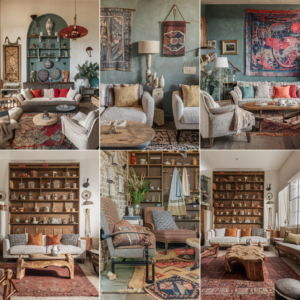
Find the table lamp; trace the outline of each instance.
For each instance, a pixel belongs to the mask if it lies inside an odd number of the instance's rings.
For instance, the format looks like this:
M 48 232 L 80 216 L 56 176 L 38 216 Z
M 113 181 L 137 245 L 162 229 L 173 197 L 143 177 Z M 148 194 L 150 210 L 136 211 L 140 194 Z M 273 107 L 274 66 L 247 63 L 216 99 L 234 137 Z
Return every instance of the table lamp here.
M 160 52 L 160 42 L 158 41 L 139 41 L 138 44 L 138 53 L 142 54 L 146 54 L 146 68 L 147 66 L 146 75 L 146 79 L 147 81 L 146 86 L 150 86 L 151 74 L 151 69 L 150 71 L 151 65 L 151 54 Z
M 221 78 L 220 69 L 225 68 L 229 68 L 228 61 L 227 57 L 216 57 L 214 61 L 214 65 L 213 66 L 214 68 L 218 68 L 219 70 L 219 74 L 221 80 Z M 220 87 L 219 89 L 219 102 L 220 100 Z

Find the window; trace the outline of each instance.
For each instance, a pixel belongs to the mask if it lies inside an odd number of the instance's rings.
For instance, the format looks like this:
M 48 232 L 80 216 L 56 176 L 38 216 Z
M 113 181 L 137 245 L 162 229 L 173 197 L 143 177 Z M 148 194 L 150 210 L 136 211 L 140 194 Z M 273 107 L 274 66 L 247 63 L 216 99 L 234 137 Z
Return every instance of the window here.
M 298 173 L 290 180 L 289 185 L 289 196 L 290 194 L 289 201 L 289 221 L 290 227 L 297 227 L 300 223 L 300 205 L 299 201 L 300 197 L 300 174 Z

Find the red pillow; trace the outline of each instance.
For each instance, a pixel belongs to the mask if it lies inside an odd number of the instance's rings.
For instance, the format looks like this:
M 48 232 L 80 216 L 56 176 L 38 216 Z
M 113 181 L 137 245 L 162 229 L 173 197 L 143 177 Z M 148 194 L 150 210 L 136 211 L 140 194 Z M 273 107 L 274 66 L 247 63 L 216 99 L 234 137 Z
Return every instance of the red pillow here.
M 291 98 L 298 98 L 296 92 L 296 85 L 290 85 L 290 88 L 289 93 Z
M 38 89 L 40 90 L 30 90 L 33 95 L 34 98 L 41 98 L 42 96 L 42 89 Z
M 67 96 L 69 89 L 69 88 L 65 89 L 60 89 L 59 97 L 67 97 Z
M 274 85 L 274 90 L 275 94 L 274 98 L 291 98 L 290 95 L 290 86 L 279 87 L 275 86 Z
M 54 89 L 54 98 L 58 98 L 59 96 L 59 88 L 55 88 L 57 89 Z

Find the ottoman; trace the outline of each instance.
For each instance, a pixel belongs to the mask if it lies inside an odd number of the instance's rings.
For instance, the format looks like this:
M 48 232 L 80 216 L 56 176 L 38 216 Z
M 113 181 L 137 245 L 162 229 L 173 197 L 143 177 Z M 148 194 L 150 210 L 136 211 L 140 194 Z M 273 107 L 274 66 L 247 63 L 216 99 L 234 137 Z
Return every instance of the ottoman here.
M 290 299 L 288 300 L 295 299 L 300 299 L 300 281 L 294 279 L 286 278 L 285 279 L 281 279 L 276 282 L 275 285 L 275 300 L 283 300 Z

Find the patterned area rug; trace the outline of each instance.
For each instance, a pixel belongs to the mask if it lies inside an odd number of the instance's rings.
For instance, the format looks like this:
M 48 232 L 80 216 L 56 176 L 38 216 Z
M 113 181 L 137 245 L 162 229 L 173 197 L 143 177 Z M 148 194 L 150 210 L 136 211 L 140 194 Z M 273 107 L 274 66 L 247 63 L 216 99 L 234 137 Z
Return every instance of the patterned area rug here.
M 177 131 L 175 130 L 156 129 L 155 132 L 156 134 L 150 145 L 145 148 L 145 150 L 199 150 L 199 131 L 182 131 L 180 137 L 179 143 L 177 143 L 176 137 Z
M 85 296 L 98 296 L 99 294 L 95 287 L 92 284 L 85 275 L 79 265 L 75 264 L 74 273 L 74 279 L 69 279 L 69 270 L 57 267 L 49 267 L 45 269 L 26 269 L 25 276 L 22 280 L 13 280 L 18 291 L 18 293 L 13 296 L 26 297 L 61 297 L 72 296 L 76 297 Z M 1 263 L 0 268 L 9 269 L 16 271 L 17 267 L 16 263 Z
M 33 117 L 39 113 L 25 113 L 19 122 L 19 127 L 15 133 L 15 137 L 13 143 L 13 149 L 30 150 L 55 150 L 74 149 L 78 148 L 67 139 L 66 138 L 64 142 L 60 147 L 60 143 L 62 138 L 62 133 L 61 116 L 66 115 L 65 114 L 58 113 L 59 119 L 56 124 L 49 126 L 38 126 L 33 123 Z M 9 142 L 6 142 L 2 147 L 2 149 L 11 149 Z M 71 113 L 66 116 L 73 117 L 75 114 Z
M 241 265 L 237 263 L 232 264 L 233 268 L 233 273 L 225 273 L 225 256 L 216 258 L 212 257 L 208 257 L 201 260 L 201 299 L 204 300 L 210 299 L 219 300 L 231 299 L 256 300 L 264 299 L 265 300 L 274 300 L 274 292 L 275 294 L 274 286 L 276 281 L 283 278 L 292 278 L 300 281 L 300 276 L 288 265 L 279 257 L 266 257 L 263 268 L 265 281 L 252 281 L 247 279 L 245 271 Z
M 169 251 L 167 255 L 160 256 L 157 258 L 153 258 L 155 265 L 155 283 L 159 280 L 167 279 L 173 276 L 180 276 L 183 280 L 191 281 L 198 285 L 198 290 L 199 288 L 200 272 L 199 268 L 193 271 L 189 271 L 194 264 L 194 259 L 188 260 L 180 258 L 178 255 L 185 253 L 181 251 L 173 251 Z M 142 288 L 148 286 L 146 282 L 146 266 L 136 266 L 132 277 L 129 283 L 128 288 Z M 163 298 L 166 299 L 190 299 L 188 298 Z M 149 274 L 152 274 L 152 266 L 150 268 Z M 149 278 L 152 279 L 152 277 Z

